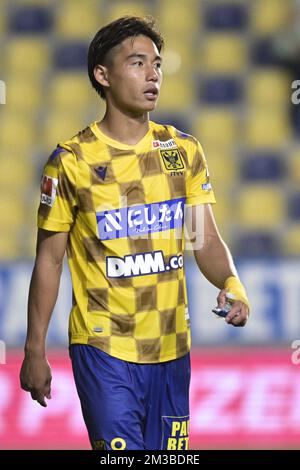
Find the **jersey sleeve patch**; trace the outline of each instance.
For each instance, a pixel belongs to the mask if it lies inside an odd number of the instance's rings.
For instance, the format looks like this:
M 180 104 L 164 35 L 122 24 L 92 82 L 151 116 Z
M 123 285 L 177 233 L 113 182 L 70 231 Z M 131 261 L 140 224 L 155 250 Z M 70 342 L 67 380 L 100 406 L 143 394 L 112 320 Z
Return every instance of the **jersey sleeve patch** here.
M 44 204 L 50 207 L 52 207 L 56 196 L 56 192 L 58 183 L 58 179 L 56 178 L 45 175 L 43 175 L 41 185 L 41 204 Z

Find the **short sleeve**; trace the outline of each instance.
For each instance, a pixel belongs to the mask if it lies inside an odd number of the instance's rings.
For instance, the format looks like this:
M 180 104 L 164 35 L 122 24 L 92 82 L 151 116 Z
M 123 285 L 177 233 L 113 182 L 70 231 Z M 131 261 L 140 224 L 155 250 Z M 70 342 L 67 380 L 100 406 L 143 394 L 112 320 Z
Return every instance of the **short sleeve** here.
M 44 168 L 41 183 L 41 197 L 38 212 L 38 227 L 50 231 L 55 231 L 68 232 L 73 224 L 75 220 L 77 209 L 76 179 L 77 173 L 77 163 L 76 156 L 70 151 L 58 146 L 50 156 Z
M 216 203 L 215 198 L 211 183 L 210 184 L 209 171 L 203 150 L 199 142 L 195 139 L 191 146 L 189 154 L 190 167 L 187 173 L 186 188 L 186 203 L 190 205 L 194 205 L 206 203 Z

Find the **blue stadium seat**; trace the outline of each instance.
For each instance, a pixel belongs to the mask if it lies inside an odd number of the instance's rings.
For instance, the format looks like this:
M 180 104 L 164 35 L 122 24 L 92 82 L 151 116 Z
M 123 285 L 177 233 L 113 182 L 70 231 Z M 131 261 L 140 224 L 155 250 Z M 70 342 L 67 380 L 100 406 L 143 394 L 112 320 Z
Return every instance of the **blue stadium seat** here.
M 252 62 L 257 65 L 261 66 L 265 66 L 278 65 L 278 61 L 273 45 L 273 39 L 265 38 L 259 39 L 254 43 L 251 53 Z
M 298 110 L 299 105 L 295 106 L 293 106 L 292 110 L 291 108 L 292 113 L 291 113 L 293 120 L 294 129 L 298 137 L 300 134 L 300 114 Z
M 288 211 L 290 218 L 294 221 L 300 221 L 300 193 L 294 193 L 290 198 L 288 204 Z
M 52 14 L 50 10 L 46 8 L 36 5 L 20 7 L 13 11 L 11 16 L 9 19 L 9 28 L 12 33 L 31 34 L 47 33 L 51 30 L 53 22 Z
M 235 3 L 230 3 L 224 4 L 208 5 L 206 9 L 205 16 L 205 23 L 207 28 L 212 29 L 224 30 L 225 29 L 241 30 L 246 27 L 247 23 L 247 12 L 244 5 L 239 5 Z
M 280 181 L 285 175 L 286 171 L 286 167 L 283 156 L 278 154 L 262 152 L 249 156 L 241 163 L 240 172 L 242 179 L 249 181 L 273 181 L 271 182 Z
M 218 76 L 205 79 L 200 88 L 200 101 L 204 101 L 206 103 L 215 105 L 232 104 L 237 103 L 241 99 L 242 95 L 242 87 L 241 80 L 237 77 L 226 77 Z
M 280 246 L 277 238 L 273 233 L 265 231 L 250 232 L 240 233 L 236 238 L 233 244 L 234 250 L 234 254 L 237 256 L 255 257 L 268 256 L 274 256 L 280 254 Z
M 188 119 L 186 115 L 182 114 L 183 115 L 177 114 L 168 114 L 155 112 L 155 116 L 150 114 L 150 119 L 154 120 L 159 123 L 161 124 L 170 125 L 174 126 L 175 128 L 183 132 L 189 133 L 190 135 L 191 124 Z
M 78 41 L 68 41 L 60 44 L 57 48 L 54 55 L 54 63 L 56 67 L 61 70 L 75 70 L 86 68 L 87 58 L 88 45 L 86 42 Z

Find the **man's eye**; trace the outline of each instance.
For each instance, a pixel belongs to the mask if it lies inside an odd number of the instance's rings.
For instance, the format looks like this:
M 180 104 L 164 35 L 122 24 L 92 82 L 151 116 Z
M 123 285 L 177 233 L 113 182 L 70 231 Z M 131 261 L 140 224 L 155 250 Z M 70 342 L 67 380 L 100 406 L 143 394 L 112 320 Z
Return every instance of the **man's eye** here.
M 161 62 L 157 63 L 154 65 L 158 68 L 161 68 L 161 63 L 159 63 Z
M 133 65 L 139 65 L 137 66 L 143 65 L 143 62 L 141 61 L 136 61 L 138 62 L 134 62 Z

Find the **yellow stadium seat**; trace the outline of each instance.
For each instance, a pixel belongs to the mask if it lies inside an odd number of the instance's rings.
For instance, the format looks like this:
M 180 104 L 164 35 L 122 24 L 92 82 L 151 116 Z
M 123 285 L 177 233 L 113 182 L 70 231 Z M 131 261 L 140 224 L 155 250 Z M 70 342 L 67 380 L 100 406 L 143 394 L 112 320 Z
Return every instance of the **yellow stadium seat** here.
M 22 256 L 22 253 L 20 251 L 20 244 L 18 238 L 15 233 L 4 233 L 2 232 L 0 239 L 0 258 L 2 261 L 9 260 L 17 259 L 20 256 Z
M 163 59 L 162 66 L 162 70 L 165 77 L 169 75 L 173 75 L 181 70 L 185 71 L 190 69 L 194 61 L 193 49 L 191 44 L 187 41 L 184 42 L 177 39 L 175 40 L 170 40 L 166 39 L 165 46 L 161 53 Z
M 240 223 L 243 228 L 248 229 L 266 229 L 277 228 L 284 223 L 285 213 L 285 201 L 280 187 L 273 186 L 249 185 L 242 188 L 237 196 L 238 204 L 238 208 L 236 220 Z
M 7 19 L 6 10 L 5 6 L 2 5 L 1 10 L 2 8 L 2 14 L 0 16 L 0 35 L 5 34 L 5 30 L 7 29 Z
M 235 209 L 233 206 L 234 200 L 229 196 L 228 192 L 220 190 L 216 187 L 214 189 L 216 200 L 216 204 L 213 204 L 212 207 L 217 226 L 219 230 L 222 237 L 228 242 L 228 238 L 230 237 L 230 229 L 231 225 L 230 223 L 235 217 Z
M 120 17 L 125 15 L 136 16 L 142 16 L 149 15 L 153 14 L 153 7 L 147 5 L 143 2 L 137 1 L 129 1 L 123 0 L 125 1 L 118 1 L 108 2 L 106 14 L 107 14 L 106 21 L 109 22 L 113 21 Z
M 157 107 L 157 111 L 162 112 L 172 112 L 176 111 L 181 112 L 187 111 L 194 102 L 195 101 L 194 92 L 191 81 L 191 77 L 187 76 L 182 76 L 182 74 L 176 74 L 167 76 L 161 89 L 160 95 Z
M 224 149 L 224 147 L 230 147 L 235 143 L 238 136 L 238 117 L 232 110 L 210 107 L 208 108 L 204 108 L 195 116 L 193 128 L 193 132 L 195 136 L 199 137 L 199 139 L 204 148 L 208 147 L 210 148 L 214 147 Z
M 24 80 L 22 75 L 16 74 L 11 74 L 7 79 L 7 105 L 13 109 L 14 111 L 18 111 L 26 113 L 32 113 L 32 110 L 36 109 L 37 110 L 39 106 L 43 106 L 44 101 L 43 90 L 43 84 L 41 80 L 36 79 L 32 78 L 29 80 Z
M 53 6 L 53 0 L 41 0 L 43 1 L 39 0 L 15 0 L 13 4 L 18 5 L 23 6 L 21 5 L 30 6 L 32 5 L 41 6 L 41 2 L 43 5 L 49 6 Z
M 287 109 L 285 113 L 281 108 L 277 109 L 257 108 L 255 107 L 249 110 L 247 120 L 247 124 L 245 130 L 245 136 L 246 142 L 251 148 L 264 147 L 278 147 L 285 145 L 290 138 L 291 130 L 288 113 Z
M 39 37 L 20 37 L 18 36 L 9 41 L 5 49 L 6 57 L 6 64 L 8 72 L 15 74 L 20 74 L 23 79 L 25 80 L 32 76 L 36 78 L 38 74 L 44 73 L 50 67 L 49 50 L 47 39 L 42 39 Z
M 299 256 L 300 252 L 300 223 L 296 224 L 288 225 L 286 226 L 282 237 L 284 253 L 286 255 L 294 255 Z
M 42 169 L 45 162 L 45 160 L 44 160 L 40 162 L 41 172 L 39 180 L 36 181 L 32 186 L 32 190 L 29 198 L 28 199 L 28 205 L 29 211 L 28 211 L 26 219 L 27 223 L 27 227 L 31 232 L 36 230 L 37 218 L 37 212 L 39 207 L 41 195 L 40 191 L 40 187 L 42 175 Z
M 3 225 L 3 232 L 9 232 L 13 233 L 15 230 L 18 234 L 20 231 L 20 227 L 23 227 L 26 215 L 24 208 L 24 194 L 15 194 L 13 198 L 10 194 L 1 190 L 0 193 L 0 220 L 4 222 Z
M 200 15 L 198 1 L 181 2 L 177 2 L 176 5 L 171 0 L 161 0 L 156 4 L 158 5 L 156 16 L 158 19 L 160 29 L 164 35 L 171 35 L 174 37 L 181 37 L 187 34 L 189 35 L 193 32 L 197 33 L 200 25 Z
M 36 184 L 32 186 L 32 190 L 30 200 L 28 203 L 28 207 L 26 217 L 26 237 L 23 237 L 22 242 L 22 247 L 23 253 L 25 253 L 27 257 L 34 257 L 36 246 L 37 224 L 37 214 L 39 205 L 40 197 L 40 184 Z
M 251 21 L 254 32 L 260 34 L 264 34 L 277 33 L 281 28 L 287 24 L 287 20 L 290 9 L 288 3 L 281 0 L 261 0 L 252 2 L 250 10 L 252 12 L 251 17 Z
M 243 72 L 247 63 L 246 47 L 246 43 L 243 37 L 227 33 L 218 33 L 214 34 L 206 35 L 202 47 L 199 47 L 198 58 L 198 68 L 201 72 L 214 73 L 236 73 Z
M 254 107 L 261 106 L 273 108 L 277 106 L 286 106 L 290 99 L 291 90 L 290 87 L 290 76 L 285 72 L 276 68 L 265 69 L 259 68 L 261 69 L 254 69 L 248 79 L 246 88 L 250 105 Z
M 293 151 L 293 152 L 290 157 L 289 162 L 289 171 L 290 177 L 289 179 L 298 185 L 300 184 L 300 146 Z
M 2 221 L 0 243 L 0 259 L 6 260 L 23 257 L 24 253 L 22 249 L 22 241 L 26 233 L 27 213 L 27 209 L 25 201 L 25 193 L 24 188 L 18 188 L 24 190 L 19 192 L 19 194 L 15 193 L 11 193 L 0 186 L 0 220 Z M 13 188 L 14 191 L 17 188 Z
M 77 132 L 86 127 L 90 122 L 85 123 L 81 115 L 73 113 L 55 110 L 48 114 L 44 123 L 41 133 L 42 142 L 43 142 L 46 155 L 54 149 L 57 145 L 57 143 L 68 140 L 77 133 Z
M 22 249 L 23 256 L 25 256 L 28 258 L 34 258 L 36 253 L 36 246 L 37 232 L 37 228 L 35 228 L 35 229 L 28 232 L 28 237 L 27 235 L 26 239 L 22 240 L 21 251 Z
M 15 153 L 20 151 L 23 155 L 29 151 L 35 144 L 36 134 L 36 130 L 34 126 L 33 120 L 28 119 L 23 115 L 17 112 L 7 112 L 1 116 L 0 124 L 1 128 L 1 148 L 8 148 Z
M 88 5 L 80 0 L 69 0 L 61 2 L 60 3 L 57 10 L 56 30 L 61 37 L 74 38 L 87 38 L 91 39 L 103 25 L 103 15 L 101 10 L 101 17 L 99 8 L 101 5 L 101 1 L 99 5 L 99 0 L 89 0 Z
M 80 73 L 76 74 L 72 73 L 66 73 L 62 74 L 57 74 L 53 76 L 49 86 L 48 95 L 49 103 L 55 109 L 61 109 L 73 111 L 86 109 L 96 101 L 97 97 L 90 84 L 88 77 L 86 73 Z
M 13 194 L 23 192 L 31 188 L 33 183 L 35 179 L 35 170 L 32 161 L 24 155 L 13 153 L 8 148 L 6 152 L 0 151 L 0 186 L 1 190 L 6 191 L 10 194 Z
M 214 189 L 220 191 L 224 188 L 227 190 L 232 187 L 235 186 L 237 177 L 237 166 L 233 154 L 221 148 L 218 150 L 215 149 L 210 151 L 204 147 L 204 151 L 208 164 L 211 182 Z

